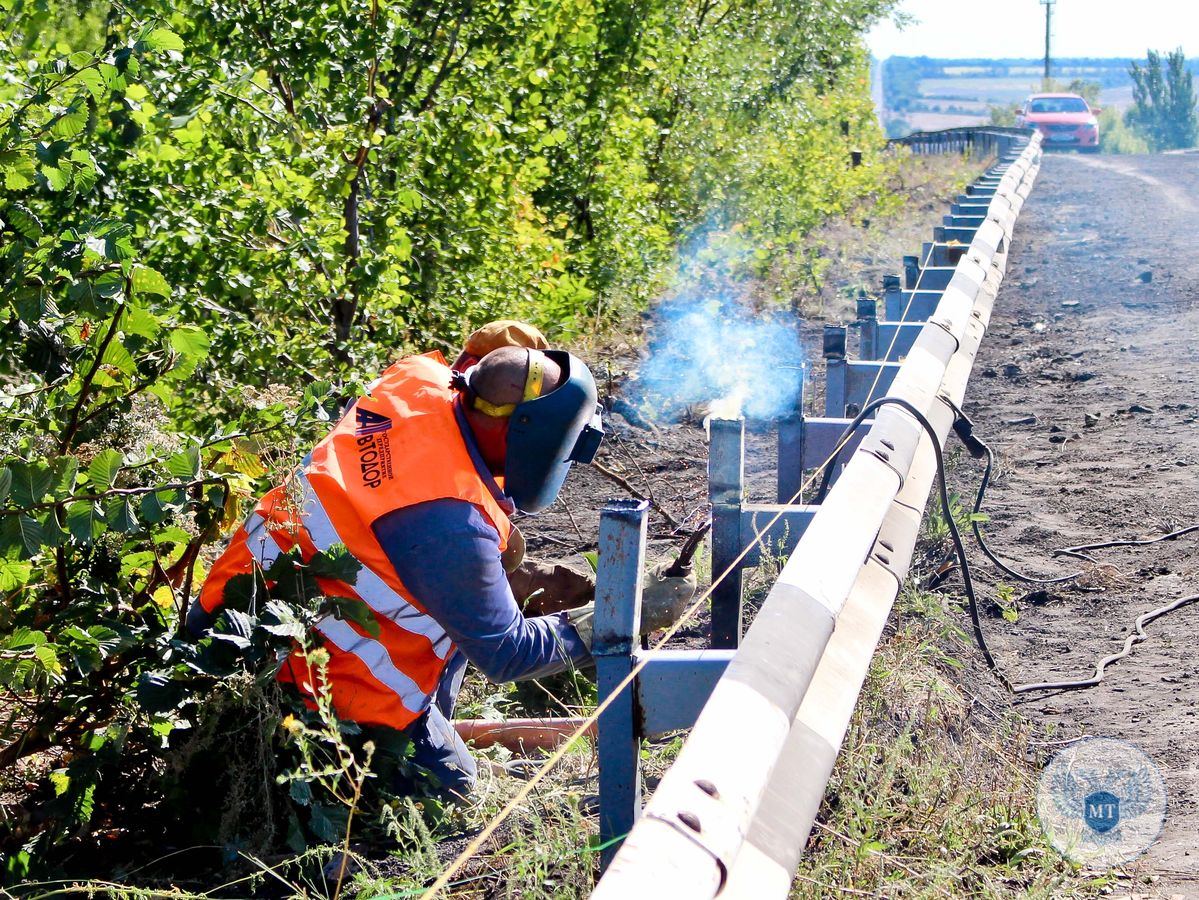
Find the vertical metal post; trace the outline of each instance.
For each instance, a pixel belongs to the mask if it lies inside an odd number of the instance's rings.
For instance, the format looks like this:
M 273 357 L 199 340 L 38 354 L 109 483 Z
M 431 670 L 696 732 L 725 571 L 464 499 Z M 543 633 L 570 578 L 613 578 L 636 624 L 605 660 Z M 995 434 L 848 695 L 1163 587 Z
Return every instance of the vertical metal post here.
M 857 317 L 860 336 L 859 358 L 863 360 L 875 360 L 879 358 L 880 349 L 879 344 L 879 331 L 877 313 L 877 302 L 874 298 L 860 297 L 857 300 Z
M 844 326 L 826 325 L 823 331 L 823 355 L 826 361 L 826 383 L 825 416 L 831 418 L 839 418 L 845 416 L 845 406 L 848 400 L 848 369 L 846 361 L 847 351 L 847 330 Z
M 709 498 L 712 505 L 712 578 L 716 584 L 711 595 L 711 646 L 718 649 L 733 649 L 739 645 L 742 625 L 742 575 L 740 566 L 734 562 L 742 550 L 740 524 L 744 485 L 744 419 L 714 419 L 710 421 L 709 470 Z
M 884 318 L 888 321 L 898 321 L 902 316 L 905 305 L 901 291 L 901 281 L 898 275 L 883 275 L 884 304 Z
M 795 503 L 802 485 L 803 475 L 804 441 L 805 380 L 801 377 L 798 401 L 793 412 L 779 421 L 778 434 L 777 498 L 779 504 Z
M 605 505 L 601 515 L 592 651 L 596 662 L 598 695 L 601 702 L 615 693 L 633 667 L 633 651 L 640 628 L 642 577 L 645 550 L 648 501 L 614 500 Z M 632 684 L 625 686 L 599 718 L 597 740 L 600 804 L 599 836 L 602 844 L 627 836 L 640 813 L 641 803 L 639 757 L 640 739 L 635 706 L 635 692 Z M 605 868 L 619 849 L 619 841 L 601 852 L 601 869 Z
M 909 255 L 903 257 L 903 263 L 905 283 L 905 288 L 910 290 L 916 287 L 919 280 L 920 266 L 917 257 Z

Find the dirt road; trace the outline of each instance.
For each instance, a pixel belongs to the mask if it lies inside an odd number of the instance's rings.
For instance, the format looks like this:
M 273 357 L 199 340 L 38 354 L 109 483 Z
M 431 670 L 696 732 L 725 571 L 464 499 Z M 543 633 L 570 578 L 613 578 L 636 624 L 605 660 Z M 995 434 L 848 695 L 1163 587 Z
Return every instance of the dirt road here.
M 1008 271 L 971 381 L 967 411 L 999 454 L 1003 473 L 989 494 L 987 530 L 996 551 L 1027 572 L 1046 575 L 1073 570 L 1078 562 L 1049 556 L 1053 548 L 1124 537 L 1152 536 L 1199 521 L 1199 263 L 1194 255 L 1195 217 L 1199 209 L 1199 159 L 1193 156 L 1103 157 L 1049 155 L 1018 224 Z M 1169 815 L 1160 839 L 1142 860 L 1143 870 L 1162 876 L 1151 890 L 1160 895 L 1199 896 L 1199 612 L 1195 604 L 1146 627 L 1151 638 L 1114 666 L 1100 687 L 1032 700 L 1020 710 L 1036 722 L 1059 724 L 1063 739 L 1082 733 L 1123 739 L 1140 747 L 1163 769 L 1169 793 Z M 1014 682 L 1089 677 L 1097 659 L 1118 649 L 1137 616 L 1186 594 L 1199 593 L 1199 533 L 1151 547 L 1098 552 L 1099 566 L 1075 588 L 1051 586 L 1046 594 L 1021 601 L 1016 624 L 992 617 L 986 624 L 994 651 Z M 1009 579 L 980 564 L 990 594 Z M 963 496 L 972 492 L 977 478 L 956 478 Z M 1033 415 L 1037 424 L 1011 424 Z M 1016 584 L 1017 598 L 1031 589 Z

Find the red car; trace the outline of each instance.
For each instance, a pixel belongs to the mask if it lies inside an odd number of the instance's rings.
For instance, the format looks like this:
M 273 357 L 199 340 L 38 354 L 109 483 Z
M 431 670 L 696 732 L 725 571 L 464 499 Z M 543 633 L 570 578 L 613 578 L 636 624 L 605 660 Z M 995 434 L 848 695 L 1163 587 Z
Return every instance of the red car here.
M 1041 132 L 1045 147 L 1074 147 L 1084 152 L 1097 152 L 1099 148 L 1099 130 L 1096 116 L 1099 110 L 1092 110 L 1081 96 L 1074 94 L 1034 94 L 1029 97 L 1017 116 L 1017 125 L 1036 129 Z

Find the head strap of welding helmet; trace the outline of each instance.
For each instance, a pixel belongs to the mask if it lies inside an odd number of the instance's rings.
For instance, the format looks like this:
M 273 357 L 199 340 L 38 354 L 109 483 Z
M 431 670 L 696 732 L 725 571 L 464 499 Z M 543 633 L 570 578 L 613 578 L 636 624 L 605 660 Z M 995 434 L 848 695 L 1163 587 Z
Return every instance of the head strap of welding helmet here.
M 460 392 L 465 406 L 492 418 L 509 418 L 516 409 L 519 403 L 494 404 L 484 399 L 477 394 L 472 385 L 472 381 L 477 366 L 472 366 L 464 372 L 453 374 L 451 381 L 451 387 Z M 540 350 L 528 349 L 528 365 L 521 403 L 540 397 L 544 382 L 545 357 Z

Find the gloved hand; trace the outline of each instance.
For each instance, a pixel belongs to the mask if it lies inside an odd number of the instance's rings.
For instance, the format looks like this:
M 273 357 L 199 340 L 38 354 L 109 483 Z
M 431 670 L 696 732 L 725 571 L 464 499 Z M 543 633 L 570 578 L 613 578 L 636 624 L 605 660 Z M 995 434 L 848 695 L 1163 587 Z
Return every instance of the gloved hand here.
M 646 634 L 672 626 L 683 613 L 695 595 L 697 584 L 695 574 L 689 568 L 685 575 L 669 576 L 665 574 L 673 563 L 669 560 L 658 563 L 646 574 L 643 581 L 641 617 L 641 634 Z
M 501 554 L 501 563 L 506 573 L 510 574 L 518 569 L 524 561 L 526 548 L 526 544 L 523 534 L 517 526 L 513 523 L 509 536 L 506 548 Z
M 541 616 L 579 607 L 593 602 L 595 591 L 595 576 L 589 571 L 585 573 L 561 563 L 547 562 L 526 559 L 516 570 L 509 573 L 508 580 L 514 596 L 527 617 Z
M 693 571 L 681 576 L 666 576 L 665 571 L 673 564 L 669 560 L 657 564 L 643 578 L 641 621 L 640 635 L 644 635 L 673 625 L 687 608 L 696 591 L 696 579 Z M 594 614 L 594 602 L 567 611 L 568 619 L 576 628 L 589 650 L 592 645 L 592 622 Z

